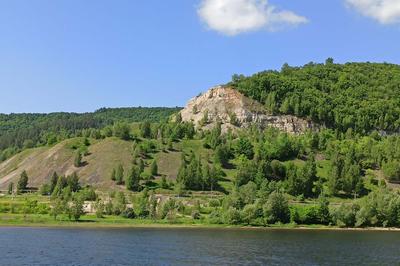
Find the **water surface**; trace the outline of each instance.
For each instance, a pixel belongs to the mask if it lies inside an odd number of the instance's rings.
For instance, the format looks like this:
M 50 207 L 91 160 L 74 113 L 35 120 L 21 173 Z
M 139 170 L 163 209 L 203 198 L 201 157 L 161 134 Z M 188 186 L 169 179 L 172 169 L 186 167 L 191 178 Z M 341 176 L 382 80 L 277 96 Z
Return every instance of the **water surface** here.
M 276 230 L 193 229 L 75 229 L 45 228 L 0 228 L 0 265 L 400 265 L 400 233 L 396 232 L 324 231 Z

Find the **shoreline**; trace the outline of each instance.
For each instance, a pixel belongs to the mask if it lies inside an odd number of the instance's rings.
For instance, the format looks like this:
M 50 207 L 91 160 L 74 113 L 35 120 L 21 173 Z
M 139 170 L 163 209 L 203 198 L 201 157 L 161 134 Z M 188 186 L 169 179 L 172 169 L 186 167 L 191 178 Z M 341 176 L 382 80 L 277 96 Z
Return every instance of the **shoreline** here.
M 156 223 L 120 224 L 99 223 L 95 224 L 82 223 L 78 222 L 74 223 L 55 223 L 51 224 L 29 223 L 21 223 L 9 224 L 0 222 L 0 228 L 46 228 L 53 229 L 51 228 L 70 229 L 207 229 L 230 230 L 257 231 L 339 231 L 348 232 L 352 231 L 367 232 L 400 232 L 400 228 L 367 227 L 363 228 L 343 228 L 331 226 L 323 226 L 285 225 L 261 227 L 262 226 L 245 226 L 223 225 L 195 224 L 166 224 Z

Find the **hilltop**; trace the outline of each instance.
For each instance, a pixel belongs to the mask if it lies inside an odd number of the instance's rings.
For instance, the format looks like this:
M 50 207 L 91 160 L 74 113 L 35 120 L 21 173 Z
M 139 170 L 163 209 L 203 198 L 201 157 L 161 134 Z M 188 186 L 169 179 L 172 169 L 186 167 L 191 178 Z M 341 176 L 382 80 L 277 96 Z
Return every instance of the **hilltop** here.
M 230 129 L 247 128 L 254 125 L 264 129 L 268 127 L 273 127 L 289 133 L 304 133 L 308 130 L 318 130 L 318 125 L 309 121 L 305 120 L 292 115 L 273 115 L 260 103 L 243 95 L 239 91 L 227 86 L 220 86 L 210 89 L 206 92 L 190 100 L 185 108 L 180 111 L 183 121 L 189 122 L 193 122 L 198 129 L 207 130 L 212 129 L 217 123 L 221 123 L 222 131 L 226 132 Z
M 234 75 L 232 81 L 228 85 L 254 100 L 261 103 L 271 112 L 275 114 L 287 114 L 308 119 L 325 126 L 343 132 L 349 129 L 363 134 L 367 134 L 375 130 L 379 131 L 384 134 L 400 133 L 400 65 L 384 63 L 357 63 L 335 64 L 332 59 L 327 59 L 324 65 L 312 62 L 301 67 L 292 67 L 287 64 L 283 65 L 281 71 L 268 70 L 246 77 L 242 75 Z

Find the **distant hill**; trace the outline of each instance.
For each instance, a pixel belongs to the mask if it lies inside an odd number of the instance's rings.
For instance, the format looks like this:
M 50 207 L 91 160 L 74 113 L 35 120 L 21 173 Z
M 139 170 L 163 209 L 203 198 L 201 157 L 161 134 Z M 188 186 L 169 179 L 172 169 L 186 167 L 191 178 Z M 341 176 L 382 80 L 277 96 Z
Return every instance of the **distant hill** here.
M 310 63 L 301 67 L 292 67 L 286 64 L 282 67 L 281 71 L 264 71 L 248 77 L 241 75 L 234 75 L 232 81 L 228 85 L 236 89 L 251 98 L 261 103 L 271 112 L 275 114 L 288 114 L 306 118 L 340 131 L 344 132 L 349 129 L 361 133 L 367 133 L 374 130 L 383 131 L 387 133 L 400 132 L 400 66 L 386 63 L 356 63 L 334 64 L 332 59 L 328 59 L 325 64 Z
M 157 122 L 168 119 L 171 115 L 178 112 L 182 108 L 169 108 L 159 107 L 153 108 L 137 107 L 135 108 L 103 108 L 91 113 L 61 113 L 39 114 L 0 114 L 0 161 L 25 148 L 29 148 L 46 144 L 52 144 L 71 137 L 78 136 L 82 130 L 89 129 L 100 129 L 118 122 L 123 122 L 130 123 L 146 121 L 153 122 Z

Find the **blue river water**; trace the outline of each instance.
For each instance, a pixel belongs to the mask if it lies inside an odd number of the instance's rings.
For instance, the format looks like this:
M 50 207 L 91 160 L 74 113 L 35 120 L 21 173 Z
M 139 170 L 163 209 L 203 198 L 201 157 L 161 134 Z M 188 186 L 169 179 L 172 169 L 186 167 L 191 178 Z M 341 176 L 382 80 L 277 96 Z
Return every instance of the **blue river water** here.
M 49 228 L 0 228 L 0 265 L 400 265 L 400 232 L 344 231 L 270 230 L 210 229 L 155 229 L 151 228 L 119 229 L 71 229 Z

